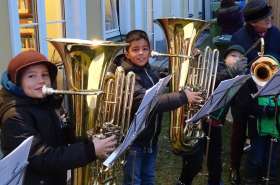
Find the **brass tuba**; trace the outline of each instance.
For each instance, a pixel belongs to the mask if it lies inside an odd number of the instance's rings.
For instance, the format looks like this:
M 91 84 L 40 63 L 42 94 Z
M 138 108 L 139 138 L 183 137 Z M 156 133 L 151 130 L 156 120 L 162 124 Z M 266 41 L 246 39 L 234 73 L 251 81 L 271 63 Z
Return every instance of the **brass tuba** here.
M 135 76 L 133 72 L 126 75 L 121 67 L 117 69 L 115 74 L 107 75 L 107 67 L 118 51 L 128 45 L 125 43 L 115 43 L 110 41 L 69 39 L 62 38 L 60 39 L 51 39 L 47 40 L 56 48 L 63 62 L 62 68 L 65 78 L 58 79 L 58 83 L 64 83 L 65 80 L 66 91 L 60 90 L 44 89 L 49 93 L 72 94 L 66 97 L 66 108 L 69 112 L 72 123 L 74 123 L 76 135 L 79 136 L 96 135 L 125 134 L 127 128 L 130 120 L 130 113 L 134 88 Z M 72 185 L 87 185 L 116 184 L 116 168 L 106 169 L 98 159 L 94 164 L 90 164 L 84 167 L 73 170 L 71 176 Z
M 204 71 L 201 68 L 207 69 L 209 67 L 199 62 L 198 63 L 192 60 L 191 54 L 198 37 L 203 30 L 210 25 L 207 22 L 202 20 L 185 18 L 162 18 L 154 20 L 163 30 L 166 36 L 169 53 L 173 55 L 174 54 L 185 56 L 190 56 L 188 57 L 170 57 L 169 68 L 170 72 L 173 76 L 170 87 L 171 92 L 182 90 L 191 84 L 195 84 L 200 85 L 198 79 L 202 77 L 201 74 L 207 77 L 208 73 L 201 73 L 198 71 Z M 187 107 L 181 107 L 171 112 L 170 135 L 171 144 L 174 152 L 178 154 L 185 152 L 190 148 L 189 143 L 185 142 L 185 135 L 184 131 L 186 126 L 185 119 L 186 121 L 186 116 L 190 114 Z M 208 54 L 204 57 L 211 57 Z M 212 86 L 211 81 L 209 85 Z

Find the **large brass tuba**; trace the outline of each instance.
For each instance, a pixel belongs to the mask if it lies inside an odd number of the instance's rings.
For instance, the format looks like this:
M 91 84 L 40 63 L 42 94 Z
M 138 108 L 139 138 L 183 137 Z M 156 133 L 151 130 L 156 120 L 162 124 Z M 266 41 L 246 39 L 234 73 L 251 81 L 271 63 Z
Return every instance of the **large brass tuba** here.
M 180 90 L 185 88 L 190 85 L 196 90 L 201 90 L 194 87 L 195 85 L 199 86 L 204 85 L 212 87 L 212 82 L 208 82 L 210 83 L 201 81 L 199 78 L 205 77 L 216 70 L 216 67 L 209 69 L 214 71 L 206 71 L 201 73 L 204 69 L 208 69 L 209 66 L 201 62 L 206 60 L 200 58 L 198 62 L 192 59 L 192 51 L 196 42 L 198 37 L 203 29 L 204 29 L 210 25 L 207 22 L 202 20 L 185 18 L 162 18 L 155 21 L 163 30 L 165 34 L 167 41 L 168 49 L 170 54 L 175 55 L 190 56 L 188 57 L 170 57 L 169 69 L 173 77 L 171 81 L 170 89 L 172 92 Z M 181 107 L 171 112 L 170 135 L 171 144 L 174 152 L 178 154 L 183 152 L 187 152 L 190 146 L 185 140 L 185 129 L 186 125 L 185 120 L 190 116 L 190 112 L 187 107 Z M 207 53 L 204 57 L 214 57 L 218 55 L 214 54 L 214 55 Z
M 107 75 L 107 69 L 108 65 L 115 56 L 119 50 L 126 46 L 126 43 L 116 43 L 108 41 L 94 41 L 74 39 L 51 39 L 47 40 L 56 48 L 63 62 L 63 70 L 66 81 L 66 91 L 46 90 L 48 92 L 52 93 L 73 94 L 67 97 L 68 101 L 66 105 L 73 123 L 75 124 L 75 131 L 77 136 L 87 136 L 89 133 L 95 135 L 125 134 L 127 128 L 130 120 L 130 111 L 132 103 L 132 94 L 134 86 L 135 76 L 133 72 L 126 75 L 121 67 L 117 68 L 116 73 Z M 101 161 L 97 161 L 87 166 L 72 171 L 71 177 L 73 185 L 116 184 L 116 169 L 107 169 L 103 166 Z M 103 93 L 91 94 L 95 91 L 99 92 L 100 89 Z M 59 83 L 63 83 L 64 79 L 60 79 Z M 88 96 L 80 96 L 86 94 Z

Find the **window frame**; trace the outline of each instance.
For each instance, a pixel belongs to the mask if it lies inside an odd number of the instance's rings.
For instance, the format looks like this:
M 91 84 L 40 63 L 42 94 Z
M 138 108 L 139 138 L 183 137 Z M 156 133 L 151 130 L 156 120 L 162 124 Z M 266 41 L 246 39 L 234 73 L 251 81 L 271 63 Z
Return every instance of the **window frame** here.
M 106 2 L 104 1 L 102 1 L 103 12 L 102 21 L 104 26 L 103 27 L 104 35 L 105 39 L 109 39 L 113 37 L 119 36 L 121 35 L 120 30 L 120 17 L 116 19 L 117 23 L 117 28 L 112 29 L 108 30 L 106 30 L 106 17 L 105 19 L 106 13 Z M 120 6 L 120 2 L 119 0 L 115 0 L 115 4 L 116 3 L 113 8 L 116 11 L 112 13 L 114 14 L 112 15 L 118 16 L 117 9 L 117 3 L 119 3 L 119 7 L 122 7 Z M 111 0 L 110 0 L 111 2 L 113 1 Z
M 79 0 L 79 7 L 76 0 L 63 0 L 64 10 L 64 20 L 60 21 L 63 21 L 66 28 L 64 31 L 66 37 L 70 36 L 74 38 L 74 37 L 79 38 L 86 38 L 86 23 L 85 19 L 86 13 L 86 5 L 85 0 Z M 10 27 L 11 39 L 10 38 L 12 55 L 13 57 L 22 51 L 21 43 L 20 30 L 21 26 L 19 21 L 18 2 L 17 0 L 9 0 L 8 3 Z M 35 0 L 37 4 L 37 18 L 38 22 L 34 24 L 38 24 L 38 38 L 39 42 L 37 43 L 39 47 L 39 51 L 44 55 L 48 56 L 47 33 L 47 23 L 58 23 L 59 21 L 53 21 L 46 22 L 46 17 L 45 0 Z M 73 17 L 76 17 L 73 12 L 74 7 L 78 9 L 77 14 L 82 12 L 82 14 L 78 16 L 81 17 L 78 21 Z M 81 29 L 78 31 L 72 31 L 71 27 L 72 28 L 77 28 L 77 27 Z M 69 30 L 68 28 L 69 25 Z

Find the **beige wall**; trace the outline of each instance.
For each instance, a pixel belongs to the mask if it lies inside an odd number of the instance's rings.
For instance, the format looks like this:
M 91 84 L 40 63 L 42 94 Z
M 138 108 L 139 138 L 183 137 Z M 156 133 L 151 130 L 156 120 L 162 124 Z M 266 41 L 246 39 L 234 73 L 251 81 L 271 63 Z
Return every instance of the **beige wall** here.
M 12 56 L 12 52 L 10 38 L 9 16 L 8 13 L 8 0 L 0 0 L 0 24 L 1 22 L 0 31 L 0 73 L 2 76 L 2 72 L 6 69 L 8 62 L 11 58 Z

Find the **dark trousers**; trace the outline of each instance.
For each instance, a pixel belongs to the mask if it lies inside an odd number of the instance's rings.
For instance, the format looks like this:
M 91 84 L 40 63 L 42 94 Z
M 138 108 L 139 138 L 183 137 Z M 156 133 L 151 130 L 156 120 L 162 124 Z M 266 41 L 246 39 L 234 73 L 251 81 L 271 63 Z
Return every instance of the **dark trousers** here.
M 246 178 L 256 178 L 261 179 L 262 177 L 266 177 L 267 173 L 268 166 L 268 162 L 269 158 L 271 158 L 270 174 L 270 177 L 276 178 L 277 176 L 277 160 L 279 155 L 278 150 L 279 152 L 279 142 L 274 142 L 272 149 L 272 154 L 273 155 L 269 156 L 270 145 L 271 140 L 270 137 L 266 136 L 255 136 L 255 137 L 251 139 L 251 148 L 247 155 L 246 164 L 245 162 L 246 168 L 245 166 L 246 172 Z
M 212 126 L 211 130 L 209 150 L 207 164 L 209 176 L 208 177 L 208 183 L 211 185 L 219 185 L 221 180 L 222 166 L 221 152 L 222 150 L 222 127 L 218 126 Z M 190 185 L 192 182 L 194 177 L 198 174 L 201 169 L 203 160 L 203 154 L 205 153 L 206 143 L 206 139 L 203 139 L 200 143 L 195 153 L 190 155 L 184 155 L 183 158 L 183 165 L 180 178 L 180 181 L 187 185 Z M 208 123 L 203 125 L 205 133 L 208 133 Z
M 241 161 L 242 156 L 243 152 L 244 143 L 246 138 L 246 124 L 238 122 L 233 122 L 232 129 L 232 131 L 230 143 L 230 165 L 232 169 L 238 170 L 240 169 Z

